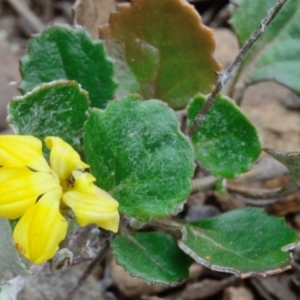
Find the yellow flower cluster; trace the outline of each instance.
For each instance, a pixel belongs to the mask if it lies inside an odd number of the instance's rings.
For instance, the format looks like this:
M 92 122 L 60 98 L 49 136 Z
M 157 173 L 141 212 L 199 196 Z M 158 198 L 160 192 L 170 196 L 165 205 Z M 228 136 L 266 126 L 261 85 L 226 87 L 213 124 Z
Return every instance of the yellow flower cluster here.
M 0 216 L 10 219 L 20 218 L 13 232 L 13 238 L 18 249 L 25 257 L 35 264 L 39 264 L 53 257 L 58 249 L 59 243 L 65 238 L 68 224 L 60 210 L 72 209 L 80 226 L 94 223 L 103 228 L 114 232 L 118 230 L 119 221 L 118 202 L 107 193 L 93 184 L 95 178 L 84 170 L 90 166 L 82 162 L 77 152 L 68 144 L 57 137 L 46 137 L 45 142 L 50 151 L 50 160 L 49 164 L 43 156 L 42 151 L 42 144 L 40 140 L 32 136 L 0 136 Z

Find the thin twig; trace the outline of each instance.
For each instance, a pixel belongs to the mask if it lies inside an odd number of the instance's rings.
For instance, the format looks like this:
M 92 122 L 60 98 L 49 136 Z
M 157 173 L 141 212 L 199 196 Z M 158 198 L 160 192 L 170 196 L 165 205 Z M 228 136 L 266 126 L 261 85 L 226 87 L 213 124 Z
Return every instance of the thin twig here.
M 274 298 L 268 293 L 264 287 L 261 282 L 261 279 L 255 278 L 250 278 L 250 281 L 251 283 L 257 291 L 262 297 L 263 299 L 268 300 L 273 300 Z
M 225 6 L 219 10 L 219 11 L 211 21 L 208 25 L 212 28 L 220 27 L 224 26 L 225 23 L 226 25 L 228 18 L 229 20 L 230 15 L 229 8 L 228 10 L 228 5 Z
M 237 56 L 224 73 L 220 76 L 218 81 L 214 89 L 210 95 L 204 106 L 189 129 L 189 136 L 193 135 L 196 130 L 199 126 L 205 117 L 207 113 L 212 106 L 217 96 L 228 80 L 234 74 L 253 45 L 260 36 L 271 22 L 283 6 L 288 0 L 279 0 L 274 7 L 270 9 L 266 17 L 262 20 L 261 24 L 257 29 L 251 36 L 242 48 Z
M 261 206 L 269 205 L 279 201 L 282 200 L 282 197 L 278 197 L 278 193 L 282 190 L 280 188 L 272 190 L 267 189 L 263 188 L 259 188 L 248 186 L 242 185 L 236 182 L 231 181 L 227 181 L 226 186 L 228 192 L 241 196 L 243 196 L 238 198 L 238 200 L 244 203 L 252 205 Z
M 103 246 L 101 248 L 97 255 L 89 265 L 85 271 L 79 279 L 76 286 L 69 292 L 65 299 L 66 300 L 71 300 L 75 294 L 91 274 L 95 268 L 95 267 L 99 265 L 100 263 L 105 257 L 109 249 L 110 243 L 113 238 L 116 235 L 103 229 L 100 232 L 99 237 Z M 123 232 L 123 230 L 127 227 L 128 223 L 128 218 L 124 217 L 122 217 L 119 227 L 119 232 Z
M 80 255 L 77 256 L 72 259 L 72 261 L 71 266 L 75 266 L 80 264 L 84 262 L 91 261 L 91 258 L 89 257 L 84 257 Z
M 268 180 L 285 176 L 287 176 L 289 173 L 286 167 L 278 161 L 268 157 L 269 158 L 264 158 L 258 161 L 258 163 L 254 165 L 250 171 L 244 174 L 241 174 L 238 178 L 233 181 L 228 181 L 230 186 L 230 182 L 234 182 L 237 186 L 242 182 L 248 182 L 246 183 L 257 181 Z M 192 193 L 204 192 L 212 188 L 216 184 L 217 180 L 214 176 L 204 176 L 206 177 L 197 178 L 193 179 L 192 186 L 193 184 Z
M 290 189 L 286 189 L 286 194 L 283 187 L 273 190 L 255 187 L 241 184 L 244 182 L 251 182 L 264 180 L 268 180 L 289 175 L 287 168 L 282 164 L 272 158 L 264 158 L 254 165 L 250 172 L 240 175 L 236 180 L 227 180 L 226 185 L 228 192 L 238 195 L 238 200 L 247 204 L 259 206 L 265 206 L 280 201 L 285 196 L 291 193 Z M 193 179 L 193 188 L 192 193 L 204 192 L 212 188 L 215 184 L 217 180 L 214 176 L 208 176 L 204 177 Z
M 260 159 L 252 168 L 249 172 L 240 175 L 236 180 L 236 181 L 241 182 L 248 182 L 246 183 L 257 181 L 271 180 L 272 179 L 287 176 L 289 175 L 289 171 L 288 171 L 287 167 L 278 161 L 270 157 L 265 157 L 267 158 Z
M 297 262 L 293 261 L 292 264 L 293 269 L 298 273 L 300 274 L 300 266 Z
M 232 181 L 228 181 L 226 185 L 228 192 L 240 195 L 244 197 L 249 198 L 247 199 L 243 198 L 238 200 L 240 200 L 245 203 L 255 205 L 262 206 L 274 203 L 281 201 L 284 197 L 288 196 L 293 193 L 298 191 L 299 189 L 297 185 L 290 181 L 285 185 L 281 188 L 273 189 L 272 190 L 263 188 L 258 188 L 241 185 L 237 183 Z M 253 199 L 258 199 L 254 202 Z
M 43 30 L 44 26 L 45 27 L 43 23 L 38 17 L 27 5 L 24 0 L 7 0 L 7 1 L 17 12 L 17 13 L 25 19 L 27 24 L 29 25 L 32 32 L 37 33 Z
M 108 237 L 104 237 L 103 240 L 102 247 L 98 254 L 94 259 L 88 266 L 87 268 L 79 279 L 76 286 L 69 292 L 65 299 L 66 300 L 71 300 L 75 294 L 78 290 L 83 284 L 91 274 L 96 267 L 97 267 L 107 254 L 107 250 L 109 249 L 110 241 L 112 237 L 111 235 Z
M 204 192 L 214 187 L 217 181 L 217 178 L 213 176 L 207 176 L 205 177 L 197 178 L 193 179 L 192 184 L 193 185 L 192 189 L 192 193 L 200 192 Z
M 182 235 L 182 231 L 181 233 L 182 228 L 182 224 L 179 223 L 169 218 L 162 218 L 160 219 L 152 219 L 147 223 L 147 227 L 152 227 L 159 230 L 166 232 L 170 234 L 176 239 L 180 239 Z

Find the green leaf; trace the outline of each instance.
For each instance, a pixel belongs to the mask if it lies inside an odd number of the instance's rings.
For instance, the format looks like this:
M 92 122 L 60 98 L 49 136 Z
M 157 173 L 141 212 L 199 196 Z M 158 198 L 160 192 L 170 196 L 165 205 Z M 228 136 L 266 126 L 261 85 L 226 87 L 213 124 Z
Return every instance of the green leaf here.
M 145 99 L 155 98 L 167 102 L 172 108 L 179 109 L 185 107 L 192 96 L 199 92 L 210 93 L 218 77 L 216 71 L 220 71 L 220 66 L 215 60 L 212 55 L 215 45 L 212 30 L 203 25 L 200 17 L 194 7 L 182 0 L 161 0 L 157 1 L 141 0 L 132 0 L 130 4 L 118 4 L 118 11 L 111 14 L 109 24 L 99 28 L 100 37 L 105 40 L 109 54 L 116 60 L 116 78 L 119 84 L 117 95 L 123 97 L 131 93 L 138 93 Z
M 62 80 L 55 82 L 44 84 L 37 88 L 33 91 L 22 96 L 13 98 L 8 107 L 8 118 L 9 122 L 13 127 L 16 134 L 29 135 L 35 136 L 42 140 L 47 136 L 57 136 L 61 138 L 78 150 L 80 149 L 80 139 L 82 135 L 82 131 L 83 125 L 87 118 L 86 113 L 89 101 L 86 91 L 82 90 L 78 84 L 74 81 L 68 81 Z
M 291 259 L 288 251 L 294 247 L 298 240 L 298 233 L 285 225 L 284 219 L 281 218 L 268 216 L 262 209 L 254 208 L 243 208 L 226 213 L 214 218 L 192 223 L 184 227 L 182 240 L 179 243 L 180 248 L 199 263 L 213 270 L 232 273 L 240 276 L 243 278 L 255 275 L 267 275 L 276 274 L 290 268 Z
M 16 248 L 12 239 L 12 232 L 9 224 L 7 220 L 3 218 L 0 218 L 0 275 L 0 279 L 6 270 L 10 271 L 18 275 L 24 276 L 28 276 L 32 273 L 24 267 L 26 266 L 22 262 L 19 253 Z
M 180 250 L 176 242 L 171 235 L 161 232 L 136 232 L 129 234 L 123 234 L 115 238 L 112 242 L 112 247 L 113 253 L 116 258 L 117 263 L 121 265 L 128 273 L 135 277 L 139 277 L 151 283 L 171 285 L 181 281 L 188 276 L 189 272 L 190 260 L 186 254 Z
M 203 121 L 193 135 L 192 140 L 195 150 L 197 159 L 213 174 L 220 177 L 233 178 L 237 176 L 241 173 L 247 171 L 260 154 L 262 145 L 257 130 L 247 117 L 234 103 L 231 99 L 222 95 L 218 95 L 215 102 L 212 107 L 208 112 Z M 191 102 L 188 108 L 188 122 L 190 126 L 203 106 L 208 97 L 200 94 L 199 93 Z
M 241 67 L 239 74 L 239 80 L 248 83 L 254 83 L 263 80 L 274 80 L 294 90 L 295 92 L 300 93 L 299 77 L 300 59 L 300 30 L 300 2 L 297 0 L 289 0 L 284 6 L 253 47 Z M 231 23 L 238 36 L 241 46 L 249 38 L 256 28 L 260 25 L 262 20 L 267 14 L 270 8 L 276 4 L 277 0 L 233 0 L 237 6 L 232 12 Z
M 80 27 L 74 28 L 67 25 L 56 25 L 46 29 L 40 34 L 31 39 L 28 46 L 28 54 L 22 58 L 20 66 L 21 73 L 23 80 L 20 87 L 23 92 L 27 92 L 32 90 L 41 84 L 61 79 L 76 80 L 83 88 L 88 91 L 92 106 L 101 108 L 106 106 L 107 101 L 112 99 L 116 86 L 115 82 L 112 80 L 113 72 L 113 63 L 106 56 L 103 44 L 99 41 L 94 41 L 86 30 Z
M 175 112 L 158 100 L 151 100 L 143 102 L 134 95 L 120 100 L 111 101 L 105 111 L 94 109 L 84 128 L 84 145 L 85 153 L 93 175 L 97 178 L 97 185 L 111 194 L 120 204 L 120 211 L 142 221 L 146 221 L 152 217 L 162 217 L 176 212 L 177 206 L 183 202 L 191 191 L 191 179 L 194 171 L 193 152 L 191 145 L 184 135 L 180 132 L 177 118 Z

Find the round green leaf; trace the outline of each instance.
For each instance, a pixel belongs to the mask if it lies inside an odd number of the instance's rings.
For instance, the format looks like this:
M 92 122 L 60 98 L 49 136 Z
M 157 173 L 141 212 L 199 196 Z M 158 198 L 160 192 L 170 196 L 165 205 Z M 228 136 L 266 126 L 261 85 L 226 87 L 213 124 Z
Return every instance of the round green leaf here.
M 67 25 L 56 25 L 46 29 L 40 34 L 32 38 L 28 46 L 28 54 L 21 59 L 20 69 L 23 80 L 20 87 L 23 92 L 27 92 L 41 84 L 61 79 L 67 79 L 74 80 L 81 84 L 82 88 L 88 91 L 92 106 L 101 108 L 105 106 L 108 100 L 112 99 L 116 86 L 115 82 L 112 80 L 113 72 L 113 63 L 106 56 L 103 44 L 99 41 L 94 41 L 86 30 L 81 27 L 73 28 Z
M 262 145 L 257 130 L 244 113 L 234 103 L 231 99 L 222 95 L 218 95 L 215 102 L 206 115 L 203 121 L 193 135 L 192 140 L 195 150 L 197 158 L 213 175 L 228 178 L 233 178 L 237 176 L 241 173 L 247 171 L 260 154 Z M 195 118 L 202 108 L 208 97 L 200 94 L 193 99 L 188 108 L 188 121 L 191 125 Z
M 289 0 L 284 6 L 256 43 L 247 56 L 239 72 L 239 80 L 249 83 L 254 83 L 263 80 L 274 80 L 294 90 L 295 92 L 300 93 L 299 77 L 300 59 L 300 2 L 297 0 Z M 235 6 L 231 13 L 232 14 L 231 23 L 238 36 L 241 45 L 243 45 L 249 38 L 256 28 L 260 26 L 262 20 L 267 14 L 271 7 L 275 5 L 278 0 L 234 0 Z
M 194 171 L 193 152 L 191 145 L 184 135 L 180 132 L 177 118 L 173 110 L 169 109 L 166 105 L 158 100 L 151 100 L 143 102 L 134 95 L 121 100 L 110 102 L 105 111 L 94 109 L 84 128 L 84 145 L 85 153 L 93 175 L 97 178 L 97 184 L 112 195 L 120 204 L 120 211 L 142 221 L 146 221 L 152 217 L 162 217 L 176 212 L 178 204 L 182 203 L 190 193 L 191 187 L 191 179 Z
M 190 259 L 182 250 L 180 250 L 176 242 L 171 235 L 161 232 L 136 232 L 129 234 L 123 234 L 115 238 L 112 242 L 112 250 L 118 264 L 119 264 L 130 274 L 135 277 L 139 277 L 151 283 L 172 285 L 182 280 L 187 277 L 189 273 Z
M 214 270 L 233 273 L 242 277 L 247 277 L 255 275 L 269 275 L 278 273 L 290 268 L 291 257 L 287 251 L 295 246 L 298 240 L 298 233 L 285 225 L 284 219 L 281 218 L 268 216 L 262 209 L 254 208 L 243 208 L 226 213 L 214 218 L 192 223 L 184 227 L 182 240 L 179 243 L 180 248 L 201 264 Z
M 16 134 L 29 135 L 35 136 L 42 140 L 47 136 L 57 136 L 61 138 L 78 150 L 81 148 L 80 141 L 83 125 L 87 118 L 86 113 L 89 102 L 87 92 L 81 89 L 79 85 L 73 81 L 60 80 L 55 82 L 44 84 L 23 96 L 13 98 L 8 107 L 8 121 L 12 126 Z
M 185 107 L 192 96 L 199 92 L 210 93 L 218 77 L 217 73 L 221 68 L 212 56 L 215 46 L 212 30 L 203 25 L 201 18 L 193 6 L 182 0 L 161 0 L 157 1 L 141 0 L 132 0 L 130 4 L 120 4 L 117 11 L 111 14 L 108 25 L 101 26 L 99 31 L 100 37 L 104 39 L 109 53 L 116 60 L 116 78 L 119 84 L 117 95 L 122 98 L 130 93 L 139 93 L 145 99 L 155 98 L 167 102 L 172 108 L 179 109 Z

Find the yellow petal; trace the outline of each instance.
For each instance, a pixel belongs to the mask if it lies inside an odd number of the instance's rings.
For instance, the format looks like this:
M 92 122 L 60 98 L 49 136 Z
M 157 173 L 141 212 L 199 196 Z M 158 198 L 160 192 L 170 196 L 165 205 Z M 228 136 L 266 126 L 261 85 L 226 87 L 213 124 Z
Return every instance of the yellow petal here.
M 57 137 L 53 137 L 49 136 L 51 137 L 46 137 L 45 142 L 47 146 L 51 151 L 50 156 L 50 164 L 51 168 L 58 176 L 61 181 L 65 180 L 71 175 L 73 171 L 78 170 L 83 170 L 89 167 L 88 165 L 82 162 L 78 153 L 68 144 L 61 139 Z
M 74 212 L 77 220 L 80 226 L 85 226 L 88 224 L 94 223 L 103 228 L 114 232 L 118 232 L 119 221 L 118 202 L 103 190 L 99 188 L 92 183 L 95 180 L 93 176 L 88 173 L 74 172 L 75 182 L 74 187 L 65 193 L 63 195 L 62 199 L 66 205 L 70 207 Z
M 0 170 L 0 216 L 10 219 L 14 219 L 21 216 L 33 205 L 34 205 L 39 196 L 49 191 L 56 190 L 62 194 L 61 188 L 59 184 L 58 178 L 53 177 L 54 174 L 47 173 L 33 172 L 26 167 L 18 168 L 10 168 L 2 167 Z
M 25 213 L 16 226 L 13 234 L 13 238 L 18 249 L 25 257 L 35 264 L 40 264 L 53 257 L 57 251 L 59 243 L 65 238 L 67 230 L 67 220 L 59 213 L 60 193 L 55 192 L 51 192 L 46 194 L 39 200 L 37 204 L 33 206 Z
M 40 140 L 32 136 L 10 135 L 4 135 L 0 137 L 0 166 L 9 167 L 22 167 L 27 166 L 37 171 L 44 172 L 48 172 L 50 168 L 48 164 L 42 154 L 42 144 Z

